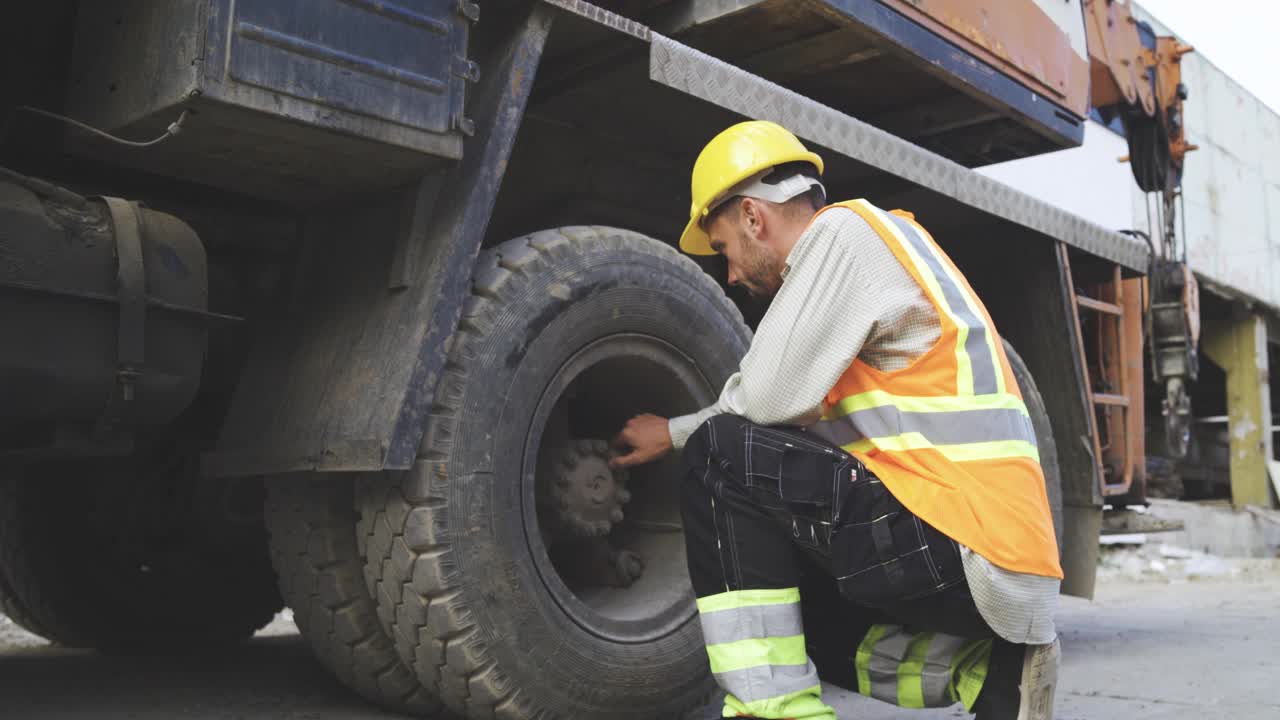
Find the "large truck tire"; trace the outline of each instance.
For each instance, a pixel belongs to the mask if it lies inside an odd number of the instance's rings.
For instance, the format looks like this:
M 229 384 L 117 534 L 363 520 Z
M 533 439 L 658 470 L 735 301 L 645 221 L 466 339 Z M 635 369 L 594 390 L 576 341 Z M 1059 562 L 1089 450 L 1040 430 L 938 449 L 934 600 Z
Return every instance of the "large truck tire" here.
M 17 553 L 22 549 L 21 544 L 14 537 L 19 527 L 18 509 L 17 504 L 8 500 L 10 492 L 5 492 L 7 484 L 14 480 L 0 481 L 0 612 L 16 624 L 34 634 L 48 638 L 61 634 L 43 625 L 39 619 L 24 606 L 24 601 L 38 600 L 29 589 L 11 585 L 4 568 L 15 567 L 21 562 L 17 557 Z
M 368 476 L 358 484 L 368 584 L 402 658 L 451 708 L 471 718 L 562 720 L 675 718 L 706 703 L 713 689 L 685 564 L 678 501 L 682 473 L 677 455 L 623 474 L 608 471 L 606 442 L 632 414 L 648 412 L 671 417 L 710 404 L 749 346 L 750 333 L 736 307 L 697 265 L 662 243 L 624 230 L 569 226 L 512 240 L 482 254 L 444 372 L 437 384 L 416 465 L 407 473 Z
M 171 534 L 156 537 L 154 528 L 139 529 L 137 514 L 128 509 L 140 484 L 101 473 L 93 475 L 89 466 L 76 464 L 54 472 L 43 469 L 40 477 L 0 480 L 0 589 L 5 613 L 16 623 L 58 645 L 118 652 L 188 651 L 242 640 L 269 622 L 283 603 L 276 589 L 261 526 L 228 536 L 208 536 L 196 529 L 171 528 Z
M 343 683 L 367 699 L 389 709 L 422 717 L 439 716 L 442 706 L 418 682 L 412 671 L 401 661 L 377 618 L 376 606 L 365 588 L 362 560 L 357 550 L 353 478 L 349 475 L 312 475 L 306 477 L 284 476 L 268 480 L 266 514 L 272 561 L 285 602 L 293 611 L 295 624 L 307 639 L 316 658 Z
M 1031 418 L 1036 438 L 1041 466 L 1045 477 L 1047 498 L 1053 519 L 1058 546 L 1061 554 L 1064 530 L 1062 481 L 1056 445 L 1048 412 L 1034 379 L 1024 361 L 1007 341 L 1003 341 L 1003 347 Z

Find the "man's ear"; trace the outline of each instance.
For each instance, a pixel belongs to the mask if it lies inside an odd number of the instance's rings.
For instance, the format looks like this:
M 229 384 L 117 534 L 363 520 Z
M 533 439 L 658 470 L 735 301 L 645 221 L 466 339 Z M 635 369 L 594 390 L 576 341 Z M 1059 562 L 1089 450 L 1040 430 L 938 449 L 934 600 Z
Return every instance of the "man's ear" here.
M 761 201 L 754 198 L 746 197 L 741 200 L 741 217 L 749 233 L 756 239 L 762 238 L 765 226 L 765 215 Z

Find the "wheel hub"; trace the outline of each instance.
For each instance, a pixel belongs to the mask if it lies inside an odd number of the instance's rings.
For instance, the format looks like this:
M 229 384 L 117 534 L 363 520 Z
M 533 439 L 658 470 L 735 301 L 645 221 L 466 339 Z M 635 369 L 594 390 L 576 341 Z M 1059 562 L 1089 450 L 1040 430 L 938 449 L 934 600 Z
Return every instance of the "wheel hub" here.
M 556 520 L 554 536 L 562 538 L 577 538 L 600 537 L 607 535 L 624 519 L 623 506 L 631 501 L 631 494 L 626 488 L 626 471 L 609 467 L 609 445 L 603 440 L 581 439 L 570 443 L 555 454 L 551 474 L 549 505 Z

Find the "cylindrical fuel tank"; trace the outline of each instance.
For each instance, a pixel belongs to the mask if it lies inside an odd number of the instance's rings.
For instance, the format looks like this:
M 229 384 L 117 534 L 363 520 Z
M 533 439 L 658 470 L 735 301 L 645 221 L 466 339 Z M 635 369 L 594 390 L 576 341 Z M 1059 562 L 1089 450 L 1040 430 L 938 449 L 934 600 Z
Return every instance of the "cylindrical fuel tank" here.
M 205 250 L 195 232 L 179 219 L 132 204 L 116 203 L 129 209 L 136 239 L 118 244 L 120 232 L 105 199 L 86 199 L 36 182 L 9 181 L 0 174 L 0 429 L 9 433 L 47 423 L 96 424 L 106 419 L 115 427 L 157 425 L 172 419 L 189 404 L 197 389 L 206 347 L 207 275 Z M 131 273 L 136 280 L 130 284 L 121 279 Z

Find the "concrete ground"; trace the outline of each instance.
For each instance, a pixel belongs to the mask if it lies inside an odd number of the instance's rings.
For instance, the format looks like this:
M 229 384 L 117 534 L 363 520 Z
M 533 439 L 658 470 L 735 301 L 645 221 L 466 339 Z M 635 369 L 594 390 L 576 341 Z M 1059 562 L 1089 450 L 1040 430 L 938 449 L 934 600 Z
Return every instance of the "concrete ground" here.
M 1064 598 L 1058 620 L 1065 654 L 1056 714 L 1060 720 L 1180 720 L 1280 718 L 1280 564 L 1275 560 L 1204 561 L 1151 547 L 1144 555 L 1131 550 L 1112 554 L 1104 566 L 1095 602 Z M 217 655 L 139 659 L 108 657 L 50 647 L 0 617 L 0 718 L 98 720 L 105 718 L 223 720 L 266 718 L 289 720 L 370 720 L 397 716 L 373 710 L 332 681 L 311 658 L 288 618 L 281 618 L 245 646 Z M 843 719 L 892 720 L 937 720 L 964 716 L 958 709 L 904 711 L 836 691 L 827 693 Z

